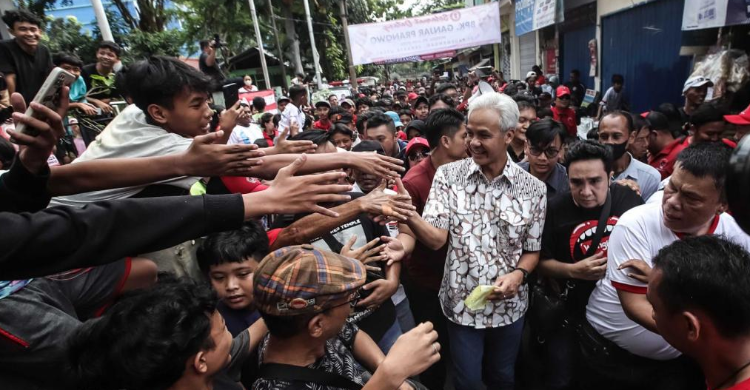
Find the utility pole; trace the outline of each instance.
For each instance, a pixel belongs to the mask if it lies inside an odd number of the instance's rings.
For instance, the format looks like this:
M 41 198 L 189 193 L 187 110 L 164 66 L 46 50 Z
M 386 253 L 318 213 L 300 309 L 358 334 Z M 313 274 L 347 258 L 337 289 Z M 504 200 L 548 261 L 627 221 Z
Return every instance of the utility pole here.
M 258 52 L 259 52 L 262 69 L 264 75 L 265 85 L 266 89 L 271 89 L 271 85 L 264 51 L 262 37 L 261 35 L 255 7 L 254 0 L 248 0 L 250 8 L 254 26 L 257 44 L 258 44 Z
M 268 4 L 272 23 L 272 26 L 277 46 L 278 54 L 281 67 L 282 79 L 282 88 L 286 89 L 288 88 L 286 71 L 284 63 L 284 54 L 279 40 L 279 36 L 276 24 L 276 18 L 273 7 L 272 1 L 268 0 Z
M 114 41 L 114 40 L 107 17 L 105 13 L 103 5 L 101 0 L 91 0 L 92 5 L 99 28 L 102 35 L 103 40 Z
M 304 4 L 308 27 L 310 38 L 314 64 L 313 64 L 316 76 L 317 86 L 318 90 L 322 90 L 322 78 L 320 73 L 319 64 L 319 56 L 316 47 L 314 35 L 313 30 L 312 21 L 309 4 L 309 0 L 304 0 Z
M 345 0 L 338 0 L 339 4 L 342 23 L 345 39 L 346 51 L 347 55 L 349 72 L 350 82 L 350 88 L 356 91 L 357 85 L 357 78 L 355 69 L 353 63 L 351 51 L 350 46 L 350 42 L 348 30 L 348 26 L 347 13 L 346 9 Z

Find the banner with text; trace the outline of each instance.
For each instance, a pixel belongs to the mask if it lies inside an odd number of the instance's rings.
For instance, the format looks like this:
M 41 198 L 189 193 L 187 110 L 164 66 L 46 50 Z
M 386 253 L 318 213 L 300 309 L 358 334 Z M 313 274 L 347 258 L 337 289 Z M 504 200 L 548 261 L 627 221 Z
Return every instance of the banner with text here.
M 239 93 L 238 92 L 238 96 L 240 100 L 244 98 L 251 105 L 254 98 L 257 97 L 262 97 L 266 103 L 265 112 L 269 112 L 274 114 L 278 113 L 278 108 L 275 96 L 274 90 L 262 90 L 262 91 Z
M 684 5 L 682 30 L 694 30 L 742 24 L 750 24 L 750 1 L 746 0 L 713 0 L 709 1 L 703 0 L 686 0 Z
M 517 0 L 515 7 L 515 11 L 516 35 L 519 36 L 532 31 L 554 24 L 556 19 L 557 0 Z
M 380 63 L 412 57 L 417 60 L 416 56 L 427 56 L 449 52 L 464 48 L 501 42 L 500 15 L 498 3 L 494 2 L 489 4 L 418 17 L 375 23 L 351 25 L 348 27 L 353 63 L 357 65 L 372 63 Z

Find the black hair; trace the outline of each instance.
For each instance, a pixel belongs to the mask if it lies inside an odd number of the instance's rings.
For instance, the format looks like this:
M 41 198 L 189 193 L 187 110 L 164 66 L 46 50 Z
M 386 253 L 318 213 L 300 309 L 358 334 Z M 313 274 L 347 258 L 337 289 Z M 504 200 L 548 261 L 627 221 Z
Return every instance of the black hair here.
M 403 109 L 397 112 L 400 118 L 402 115 L 407 115 L 412 118 L 413 118 L 413 116 L 411 110 L 407 109 Z
M 561 145 L 565 137 L 566 133 L 563 123 L 550 119 L 542 119 L 531 124 L 526 131 L 526 137 L 530 145 L 536 147 L 543 147 L 552 144 L 556 137 L 560 137 Z
M 454 84 L 450 83 L 444 83 L 442 84 L 436 88 L 435 93 L 438 94 L 442 94 L 446 91 L 450 89 L 456 89 L 457 91 L 457 87 Z
M 711 320 L 721 335 L 728 338 L 733 338 L 747 335 L 750 330 L 750 286 L 746 279 L 750 271 L 750 254 L 741 246 L 723 237 L 712 235 L 702 235 L 678 240 L 660 250 L 653 260 L 654 267 L 663 273 L 656 292 L 667 311 L 671 313 L 678 313 L 688 309 L 697 309 L 705 313 Z
M 680 152 L 677 157 L 676 162 L 680 164 L 680 168 L 688 172 L 697 178 L 710 177 L 714 179 L 716 188 L 720 195 L 722 201 L 726 200 L 725 184 L 727 173 L 729 170 L 729 160 L 732 152 L 732 148 L 722 142 L 702 142 L 698 143 L 694 143 Z
M 333 135 L 338 134 L 342 134 L 349 137 L 353 140 L 354 140 L 354 134 L 352 130 L 350 129 L 345 125 L 341 123 L 335 123 L 332 127 L 328 132 L 329 141 L 330 139 L 331 141 Z
M 579 77 L 580 77 L 580 71 L 577 69 L 573 69 L 570 73 L 575 75 Z
M 201 40 L 199 43 L 201 51 L 202 50 L 203 50 L 210 45 L 210 42 L 207 40 Z
M 465 118 L 463 114 L 452 108 L 432 110 L 425 121 L 425 127 L 424 136 L 433 150 L 439 147 L 442 136 L 453 137 L 460 129 L 465 122 Z
M 669 125 L 669 121 L 666 115 L 658 111 L 650 111 L 647 116 L 645 120 L 649 122 L 649 127 L 653 130 L 660 132 L 667 133 L 673 135 L 672 131 Z
M 612 153 L 609 148 L 597 141 L 591 140 L 581 140 L 570 145 L 565 155 L 565 162 L 569 167 L 574 162 L 578 161 L 597 160 L 601 160 L 608 175 L 612 170 L 613 160 Z
M 211 317 L 216 312 L 217 297 L 205 283 L 199 283 L 186 278 L 173 280 L 161 280 L 153 288 L 136 291 L 123 297 L 101 317 L 84 323 L 76 329 L 68 340 L 68 357 L 73 373 L 83 389 L 167 389 L 182 377 L 188 360 L 201 350 L 212 350 L 216 346 L 211 334 Z
M 434 94 L 429 98 L 428 103 L 428 108 L 431 108 L 436 102 L 441 101 L 448 105 L 450 107 L 455 107 L 455 103 L 454 99 L 450 96 L 442 93 L 436 93 L 438 94 Z
M 598 134 L 598 128 L 593 128 L 587 132 L 586 137 L 587 140 L 597 141 L 599 137 Z
M 550 107 L 544 107 L 546 108 L 538 109 L 537 112 L 537 118 L 543 119 L 544 118 L 551 118 L 555 117 Z
M 260 117 L 260 123 L 261 129 L 265 129 L 265 124 L 274 120 L 275 115 L 273 113 L 267 112 Z
M 329 141 L 329 139 L 326 131 L 323 130 L 314 129 L 301 132 L 293 136 L 288 137 L 288 139 L 293 141 L 308 140 L 313 142 L 316 146 L 320 146 Z
M 16 153 L 16 151 L 14 147 L 9 141 L 2 137 L 0 137 L 0 163 L 2 163 L 2 170 L 9 170 L 14 160 Z
M 390 99 L 381 99 L 377 101 L 374 104 L 375 107 L 380 107 L 385 108 L 387 109 L 391 107 L 393 103 Z
M 266 104 L 265 98 L 258 96 L 257 95 L 254 99 L 253 97 L 252 104 L 256 111 L 261 111 L 265 110 Z
M 641 131 L 642 128 L 647 127 L 650 131 L 651 127 L 651 126 L 649 122 L 644 118 L 640 115 L 635 114 L 631 114 L 633 121 L 634 129 L 636 132 L 636 134 Z
M 374 112 L 369 112 L 369 111 L 362 114 L 358 115 L 356 122 L 356 126 L 357 130 L 360 134 L 363 134 L 365 130 L 365 126 L 371 116 L 374 115 Z
M 63 52 L 59 52 L 53 55 L 53 64 L 59 68 L 62 64 L 67 64 L 75 66 L 82 68 L 83 64 L 82 60 L 76 55 L 71 53 Z
M 694 127 L 699 127 L 708 123 L 715 122 L 725 122 L 724 116 L 725 112 L 716 105 L 709 102 L 707 102 L 700 105 L 693 113 L 690 117 L 690 122 Z
M 201 72 L 176 58 L 156 55 L 134 63 L 118 72 L 125 77 L 124 81 L 125 89 L 135 105 L 143 111 L 149 119 L 148 108 L 151 104 L 156 104 L 170 109 L 174 108 L 174 98 L 185 91 L 197 92 L 209 94 L 213 82 Z
M 634 124 L 633 117 L 629 112 L 618 110 L 613 110 L 607 112 L 604 117 L 610 116 L 611 117 L 621 117 L 625 119 L 626 123 L 626 127 L 628 131 L 628 135 L 635 130 Z
M 674 138 L 678 138 L 684 133 L 682 117 L 678 109 L 674 104 L 670 103 L 663 103 L 659 105 L 655 111 L 657 111 L 665 115 L 669 123 L 669 128 Z
M 269 147 L 268 141 L 264 138 L 260 138 L 253 141 L 253 144 L 257 145 L 260 148 L 265 148 Z
M 303 95 L 307 94 L 307 90 L 304 86 L 298 85 L 294 85 L 290 87 L 289 92 L 289 96 L 288 96 L 291 101 L 294 101 L 299 97 Z
M 395 134 L 396 130 L 395 124 L 392 118 L 386 114 L 377 112 L 372 115 L 367 121 L 367 129 L 374 128 L 384 125 L 387 125 L 389 131 Z
M 385 154 L 384 150 L 382 146 L 379 142 L 370 140 L 363 140 L 352 148 L 351 152 L 376 152 L 379 154 L 383 155 Z
M 338 120 L 334 123 L 338 123 L 347 124 L 354 122 L 354 118 L 351 113 L 348 113 L 350 112 L 344 110 L 344 111 L 338 113 Z M 358 124 L 359 122 L 359 116 L 357 122 Z M 356 122 L 355 125 L 356 127 Z
M 27 22 L 35 25 L 40 28 L 43 26 L 43 21 L 33 13 L 26 9 L 21 8 L 16 10 L 9 10 L 4 13 L 2 19 L 9 29 L 13 29 L 15 23 L 20 22 Z
M 275 337 L 282 339 L 290 338 L 304 331 L 311 319 L 319 313 L 313 313 L 291 316 L 279 316 L 267 314 L 260 310 L 259 311 L 268 329 L 269 333 Z
M 119 57 L 121 52 L 121 47 L 116 43 L 112 41 L 105 40 L 101 42 L 100 42 L 98 46 L 97 47 L 97 51 L 100 49 L 105 48 L 109 49 L 112 51 Z
M 277 129 L 280 122 L 281 118 L 281 114 L 279 113 L 278 113 L 273 116 L 273 121 L 276 128 L 277 126 Z
M 611 80 L 611 81 L 613 84 L 617 83 L 624 84 L 624 76 L 620 74 L 613 74 Z
M 196 253 L 199 267 L 204 274 L 209 274 L 210 267 L 227 263 L 240 263 L 249 258 L 251 258 L 259 262 L 269 253 L 269 240 L 264 229 L 257 221 L 249 220 L 243 224 L 240 229 L 216 233 L 208 236 L 198 248 Z
M 531 102 L 525 99 L 520 99 L 516 101 L 517 103 L 518 108 L 519 112 L 524 110 L 528 110 L 530 109 L 535 111 L 535 114 L 537 110 L 537 106 L 532 103 L 534 102 Z
M 359 109 L 360 106 L 365 105 L 369 107 L 373 107 L 373 104 L 370 100 L 366 98 L 361 98 L 357 100 L 355 104 L 357 109 Z

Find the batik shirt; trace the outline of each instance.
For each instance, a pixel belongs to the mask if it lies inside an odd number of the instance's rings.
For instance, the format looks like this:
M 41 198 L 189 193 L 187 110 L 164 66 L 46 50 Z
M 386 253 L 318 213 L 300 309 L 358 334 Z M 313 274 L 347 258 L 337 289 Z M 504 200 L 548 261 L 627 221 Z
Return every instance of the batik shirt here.
M 444 165 L 437 170 L 422 217 L 433 226 L 448 231 L 448 251 L 439 296 L 444 314 L 454 323 L 479 329 L 505 326 L 513 323 L 524 315 L 528 304 L 528 287 L 522 284 L 516 297 L 505 300 L 490 301 L 483 310 L 473 312 L 464 307 L 464 301 L 474 288 L 480 285 L 492 285 L 499 276 L 512 272 L 524 251 L 534 252 L 541 250 L 541 240 L 546 210 L 546 185 L 520 168 L 508 157 L 506 165 L 501 175 L 489 181 L 476 163 L 470 158 Z

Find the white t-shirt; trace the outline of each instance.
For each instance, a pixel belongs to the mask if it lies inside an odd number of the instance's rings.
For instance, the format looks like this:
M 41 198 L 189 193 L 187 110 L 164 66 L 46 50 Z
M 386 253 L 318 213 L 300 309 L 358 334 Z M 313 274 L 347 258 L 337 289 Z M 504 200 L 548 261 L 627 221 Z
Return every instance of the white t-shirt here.
M 281 118 L 279 122 L 278 129 L 280 133 L 290 126 L 293 120 L 296 121 L 299 126 L 301 132 L 305 124 L 305 114 L 297 107 L 291 102 L 286 105 L 285 109 L 281 115 Z
M 630 259 L 641 259 L 653 267 L 652 260 L 661 249 L 679 239 L 677 235 L 664 225 L 661 202 L 645 204 L 632 209 L 621 216 L 609 238 L 607 272 L 605 277 L 598 282 L 589 299 L 586 316 L 591 325 L 602 335 L 633 354 L 656 360 L 668 360 L 680 356 L 680 352 L 673 348 L 660 336 L 635 323 L 626 316 L 616 290 L 645 294 L 647 290 L 647 284 L 638 281 L 627 276 L 628 270 L 618 270 L 617 266 Z M 716 220 L 710 233 L 720 235 L 750 250 L 750 237 L 744 233 L 729 214 L 724 213 Z
M 162 156 L 181 153 L 186 151 L 192 142 L 192 138 L 187 138 L 177 134 L 168 132 L 161 127 L 148 123 L 144 114 L 136 105 L 129 105 L 107 125 L 104 130 L 72 164 L 84 161 L 111 158 L 128 158 Z M 65 205 L 74 206 L 83 206 L 90 202 L 128 198 L 138 193 L 147 185 L 97 191 L 53 198 L 49 206 Z M 188 190 L 200 178 L 194 177 L 179 177 L 159 182 L 161 184 L 167 184 Z
M 260 127 L 256 124 L 251 123 L 249 127 L 246 127 L 238 125 L 234 128 L 227 143 L 230 144 L 253 144 L 256 140 L 264 138 L 263 133 Z

